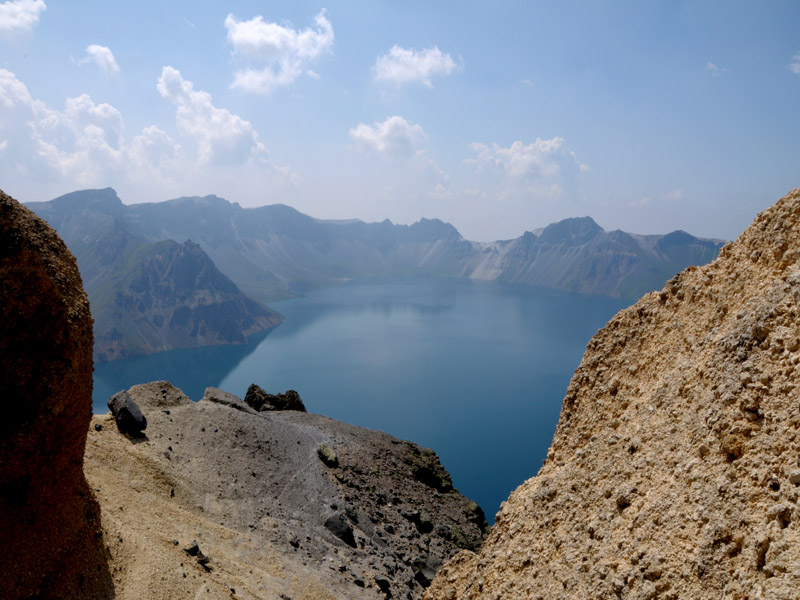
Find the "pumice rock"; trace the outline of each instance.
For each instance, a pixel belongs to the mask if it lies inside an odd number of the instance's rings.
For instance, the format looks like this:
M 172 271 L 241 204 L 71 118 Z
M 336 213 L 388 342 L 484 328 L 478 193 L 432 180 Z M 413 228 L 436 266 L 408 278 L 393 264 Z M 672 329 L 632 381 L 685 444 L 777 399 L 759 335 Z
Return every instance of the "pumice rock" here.
M 513 492 L 498 514 L 492 532 L 479 553 L 462 552 L 444 566 L 425 595 L 426 600 L 481 598 L 612 599 L 750 599 L 797 600 L 800 587 L 800 537 L 799 500 L 800 412 L 797 408 L 800 374 L 800 192 L 798 188 L 759 215 L 753 224 L 710 265 L 688 269 L 617 315 L 592 339 L 564 397 L 559 423 L 547 459 L 538 474 Z

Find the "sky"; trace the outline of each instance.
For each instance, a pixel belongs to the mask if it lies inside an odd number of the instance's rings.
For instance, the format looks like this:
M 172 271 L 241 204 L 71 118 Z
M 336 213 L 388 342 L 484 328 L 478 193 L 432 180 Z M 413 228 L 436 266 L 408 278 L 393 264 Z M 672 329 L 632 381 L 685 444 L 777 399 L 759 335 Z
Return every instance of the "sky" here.
M 680 228 L 698 236 L 733 239 L 763 210 L 800 183 L 800 1 L 522 1 L 220 2 L 180 1 L 140 2 L 12 0 L 0 3 L 0 189 L 24 202 L 47 200 L 78 189 L 114 187 L 125 203 L 152 202 L 183 196 L 216 194 L 246 207 L 283 203 L 318 218 L 412 223 L 423 217 L 449 221 L 469 240 L 508 239 L 563 218 L 590 215 L 605 229 L 658 234 Z

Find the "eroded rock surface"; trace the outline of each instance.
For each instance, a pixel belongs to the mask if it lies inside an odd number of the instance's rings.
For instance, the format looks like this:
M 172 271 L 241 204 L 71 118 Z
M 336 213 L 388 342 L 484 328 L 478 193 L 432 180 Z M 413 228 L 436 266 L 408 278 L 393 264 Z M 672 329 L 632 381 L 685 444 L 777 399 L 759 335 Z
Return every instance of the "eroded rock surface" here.
M 568 388 L 552 447 L 539 474 L 519 487 L 502 507 L 490 536 L 479 554 L 461 553 L 445 566 L 425 596 L 429 600 L 464 598 L 633 599 L 797 599 L 800 588 L 800 317 L 800 188 L 757 217 L 737 242 L 723 249 L 720 258 L 708 266 L 688 269 L 671 280 L 661 292 L 650 293 L 632 307 L 619 313 L 591 342 Z
M 3 413 L 0 419 L 0 597 L 5 599 L 26 598 L 111 598 L 112 590 L 101 539 L 98 507 L 86 484 L 82 471 L 85 443 L 91 415 L 92 365 L 92 321 L 75 260 L 55 232 L 44 221 L 0 191 L 0 361 L 3 371 L 0 388 Z
M 132 387 L 128 392 L 147 418 L 146 439 L 134 439 L 119 434 L 109 414 L 93 417 L 100 429 L 91 428 L 86 454 L 87 477 L 101 501 L 104 528 L 109 539 L 117 599 L 226 598 L 403 598 L 419 598 L 442 562 L 463 548 L 478 549 L 488 528 L 479 507 L 455 491 L 434 453 L 388 435 L 338 422 L 321 416 L 293 410 L 257 412 L 234 395 L 211 387 L 196 404 L 167 382 L 156 382 Z M 203 553 L 203 564 L 185 550 L 196 545 Z M 434 474 L 421 479 L 414 468 Z M 327 448 L 328 462 L 321 457 L 320 448 Z

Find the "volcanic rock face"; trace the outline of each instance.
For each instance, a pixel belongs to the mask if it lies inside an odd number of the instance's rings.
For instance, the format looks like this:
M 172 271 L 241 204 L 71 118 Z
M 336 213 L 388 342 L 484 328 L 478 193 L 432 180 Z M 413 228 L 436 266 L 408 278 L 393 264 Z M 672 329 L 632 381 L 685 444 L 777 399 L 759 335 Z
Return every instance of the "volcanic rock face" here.
M 210 387 L 197 404 L 165 381 L 131 387 L 129 394 L 147 418 L 146 435 L 135 439 L 119 433 L 111 415 L 95 415 L 86 450 L 86 477 L 97 491 L 110 550 L 117 600 L 192 598 L 222 599 L 335 598 L 346 599 L 419 598 L 442 562 L 463 548 L 478 549 L 488 527 L 479 508 L 455 490 L 434 453 L 382 433 L 344 424 L 325 417 L 292 410 L 258 412 L 230 393 Z
M 3 414 L 0 423 L 0 598 L 102 598 L 111 596 L 110 580 L 100 539 L 99 509 L 85 482 L 82 469 L 85 444 L 91 413 L 92 365 L 92 323 L 87 300 L 74 259 L 52 228 L 16 201 L 0 191 L 0 361 L 4 374 L 0 381 Z
M 800 190 L 795 190 L 761 215 L 737 242 L 724 248 L 719 259 L 704 268 L 690 268 L 671 280 L 661 293 L 652 293 L 620 313 L 592 340 L 567 392 L 551 450 L 539 474 L 519 487 L 504 504 L 481 554 L 461 553 L 445 566 L 426 595 L 427 599 L 498 598 L 744 599 L 748 598 L 797 599 L 800 588 L 800 387 Z

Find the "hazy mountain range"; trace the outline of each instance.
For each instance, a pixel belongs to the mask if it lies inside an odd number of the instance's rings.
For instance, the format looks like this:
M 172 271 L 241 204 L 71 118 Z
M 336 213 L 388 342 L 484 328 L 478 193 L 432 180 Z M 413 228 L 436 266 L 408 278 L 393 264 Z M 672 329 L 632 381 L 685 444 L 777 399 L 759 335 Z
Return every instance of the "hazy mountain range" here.
M 648 291 L 661 287 L 668 278 L 691 264 L 701 265 L 715 258 L 723 242 L 698 238 L 679 230 L 665 235 L 639 235 L 616 231 L 606 232 L 589 217 L 567 219 L 513 239 L 484 243 L 465 240 L 453 226 L 436 219 L 423 219 L 411 225 L 314 219 L 282 204 L 247 209 L 216 196 L 180 198 L 163 202 L 124 205 L 112 188 L 72 192 L 48 202 L 27 204 L 55 228 L 77 258 L 95 317 L 96 359 L 106 360 L 177 347 L 243 341 L 243 336 L 275 325 L 281 317 L 245 297 L 263 303 L 293 296 L 358 277 L 428 275 L 473 278 L 530 284 L 633 300 Z

